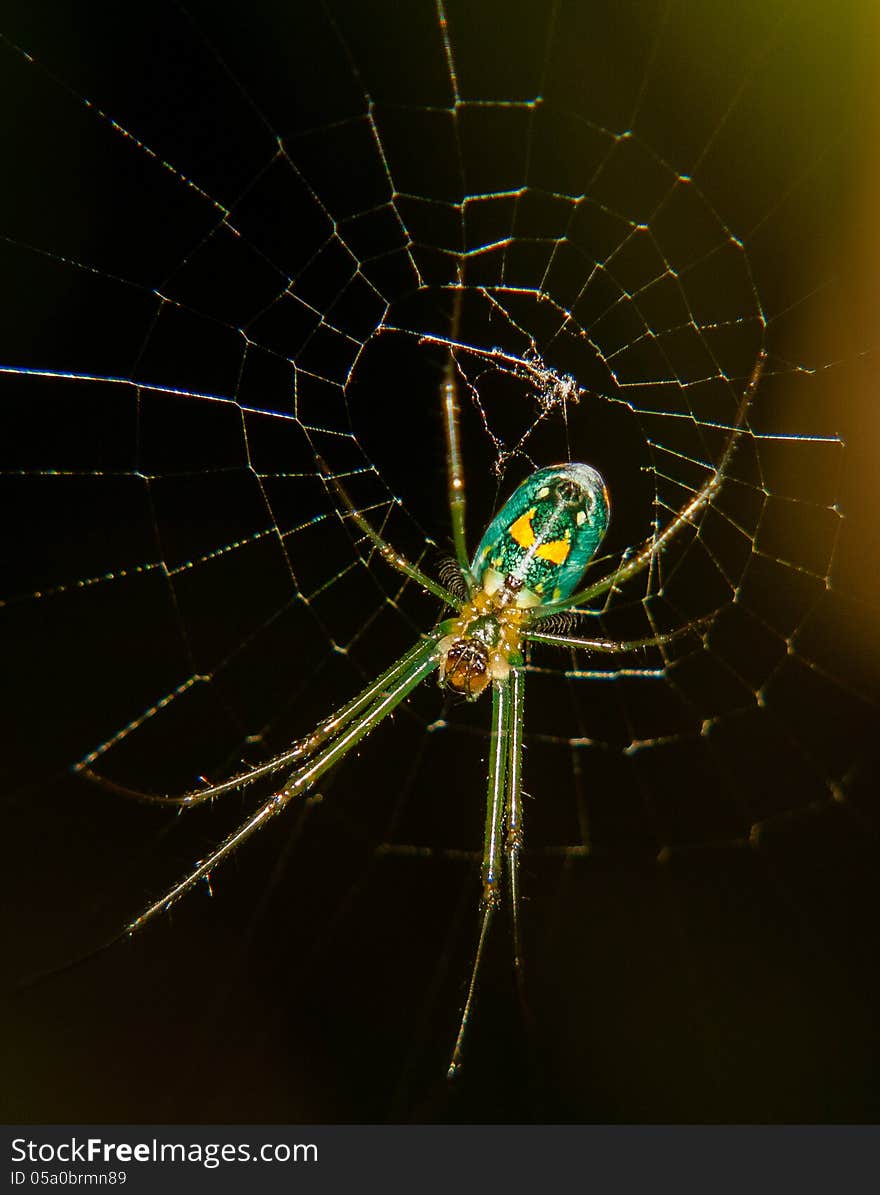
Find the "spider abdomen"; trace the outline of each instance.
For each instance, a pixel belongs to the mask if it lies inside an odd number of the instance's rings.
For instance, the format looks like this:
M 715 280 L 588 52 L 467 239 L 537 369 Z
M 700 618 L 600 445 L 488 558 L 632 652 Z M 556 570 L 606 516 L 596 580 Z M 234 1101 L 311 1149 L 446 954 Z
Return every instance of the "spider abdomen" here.
M 516 605 L 526 607 L 566 598 L 573 593 L 605 533 L 610 517 L 609 499 L 601 475 L 589 465 L 572 462 L 539 469 L 519 485 L 490 523 L 479 544 L 470 567 L 476 584 L 491 596 L 503 588 L 516 588 Z

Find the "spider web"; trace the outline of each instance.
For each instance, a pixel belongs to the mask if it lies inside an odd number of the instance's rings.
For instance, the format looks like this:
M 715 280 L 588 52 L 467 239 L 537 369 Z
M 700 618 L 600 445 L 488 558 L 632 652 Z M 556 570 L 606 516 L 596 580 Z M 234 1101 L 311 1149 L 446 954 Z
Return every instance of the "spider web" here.
M 506 934 L 487 972 L 463 1096 L 422 1094 L 444 1063 L 472 940 L 488 714 L 425 688 L 316 794 L 217 876 L 214 903 L 195 895 L 172 919 L 40 996 L 54 1008 L 67 983 L 80 1027 L 102 1008 L 100 1081 L 75 1103 L 24 1095 L 24 1104 L 70 1120 L 120 1098 L 108 1059 L 147 1013 L 150 1045 L 178 1024 L 156 1056 L 136 1058 L 145 1094 L 130 1115 L 192 1119 L 193 1090 L 172 1091 L 181 1056 L 199 1074 L 222 1038 L 233 1078 L 203 1114 L 218 1119 L 373 1119 L 382 1115 L 595 1119 L 822 1119 L 824 1087 L 839 1085 L 838 1115 L 868 1115 L 859 1058 L 870 1035 L 864 1005 L 820 1000 L 863 954 L 873 812 L 867 760 L 875 714 L 864 528 L 856 505 L 859 417 L 844 406 L 869 361 L 839 305 L 834 320 L 809 247 L 836 210 L 849 153 L 846 96 L 818 103 L 789 76 L 832 78 L 850 61 L 852 26 L 823 31 L 774 8 L 731 19 L 690 7 L 465 6 L 437 1 L 404 7 L 342 3 L 284 15 L 257 5 L 247 21 L 195 4 L 122 19 L 112 6 L 57 11 L 51 26 L 16 12 L 2 44 L 7 105 L 27 116 L 4 132 L 16 169 L 0 230 L 9 297 L 2 334 L 8 652 L 15 681 L 9 822 L 14 854 L 25 844 L 27 925 L 14 927 L 20 974 L 99 944 L 219 840 L 247 806 L 243 798 L 184 819 L 126 804 L 81 779 L 83 768 L 132 787 L 175 792 L 281 749 L 379 672 L 437 619 L 436 601 L 378 561 L 319 473 L 319 456 L 382 535 L 434 576 L 450 551 L 438 385 L 451 349 L 461 388 L 470 546 L 514 485 L 540 464 L 585 459 L 605 476 L 614 512 L 600 570 L 662 528 L 715 470 L 760 356 L 767 361 L 720 493 L 696 524 L 584 620 L 584 632 L 633 639 L 704 618 L 700 631 L 665 648 L 611 659 L 534 648 L 526 666 L 527 934 L 547 1088 L 527 1104 L 523 1042 L 505 1002 Z M 825 1034 L 802 1095 L 785 1060 Z M 852 1015 L 856 1027 L 836 1054 L 827 1029 Z M 657 1010 L 646 1015 L 633 994 L 658 985 Z M 826 955 L 842 921 L 851 926 L 840 958 Z M 787 128 L 783 92 L 811 135 Z

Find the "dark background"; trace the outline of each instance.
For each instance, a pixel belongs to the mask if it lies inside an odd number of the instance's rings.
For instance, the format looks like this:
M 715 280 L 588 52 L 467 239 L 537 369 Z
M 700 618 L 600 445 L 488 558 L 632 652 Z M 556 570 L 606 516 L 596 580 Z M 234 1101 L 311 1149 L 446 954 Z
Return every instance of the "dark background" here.
M 3 45 L 2 364 L 151 381 L 298 418 L 274 419 L 222 403 L 97 382 L 7 376 L 2 379 L 7 733 L 4 814 L 4 1116 L 21 1121 L 874 1121 L 877 1117 L 876 806 L 872 764 L 876 654 L 873 423 L 876 124 L 868 5 L 562 5 L 548 46 L 552 5 L 449 5 L 451 43 L 462 93 L 515 101 L 545 91 L 558 115 L 525 142 L 573 195 L 589 184 L 593 129 L 634 132 L 677 172 L 694 174 L 719 227 L 744 236 L 774 355 L 768 420 L 843 434 L 848 453 L 789 457 L 767 486 L 800 497 L 783 539 L 757 541 L 772 556 L 817 559 L 829 593 L 780 570 L 744 588 L 746 603 L 775 630 L 798 627 L 809 666 L 768 663 L 758 621 L 729 617 L 708 654 L 738 661 L 755 689 L 774 671 L 769 704 L 742 717 L 727 709 L 717 673 L 683 669 L 651 695 L 538 677 L 530 690 L 525 927 L 532 1020 L 524 1026 L 514 998 L 508 930 L 500 919 L 489 950 L 461 1077 L 451 1089 L 443 1079 L 473 951 L 487 706 L 446 711 L 455 733 L 427 732 L 444 707 L 430 685 L 322 786 L 321 801 L 288 811 L 215 876 L 213 901 L 200 890 L 140 936 L 64 969 L 103 943 L 224 835 L 249 804 L 241 797 L 182 818 L 122 799 L 71 774 L 69 766 L 131 721 L 143 722 L 101 761 L 112 778 L 163 792 L 283 746 L 393 659 L 435 618 L 434 605 L 373 566 L 339 576 L 354 554 L 314 473 L 317 451 L 339 472 L 375 463 L 380 472 L 350 482 L 359 505 L 401 496 L 388 528 L 403 549 L 421 555 L 427 534 L 446 548 L 442 445 L 434 394 L 444 357 L 404 336 L 372 338 L 345 393 L 313 377 L 346 378 L 352 346 L 279 297 L 286 285 L 360 342 L 374 329 L 382 308 L 327 240 L 337 217 L 372 286 L 398 299 L 394 316 L 444 333 L 450 316 L 449 292 L 429 287 L 420 304 L 382 194 L 387 179 L 360 114 L 368 91 L 396 165 L 418 196 L 456 195 L 442 127 L 450 98 L 435 8 L 363 4 L 179 8 L 56 5 L 39 15 L 7 5 L 5 35 L 38 61 Z M 617 548 L 644 536 L 650 512 L 643 425 L 598 404 L 578 407 L 576 430 L 612 485 Z M 536 166 L 523 158 L 522 117 L 494 104 L 484 124 L 461 122 L 473 191 L 515 186 Z M 472 537 L 492 514 L 499 492 L 486 442 L 472 414 L 464 422 Z M 666 617 L 713 606 L 700 545 L 685 551 Z M 461 224 L 431 205 L 397 205 L 423 243 L 460 251 Z M 654 735 L 682 735 L 670 751 L 629 760 L 620 749 L 643 728 Z M 638 212 L 649 180 L 632 173 L 617 181 L 613 210 Z M 531 444 L 541 464 L 567 451 L 558 417 Z M 846 516 L 831 569 L 826 559 L 829 492 Z M 707 745 L 693 738 L 695 717 L 720 708 L 724 733 Z M 503 380 L 484 400 L 505 435 L 511 393 Z M 151 704 L 195 675 L 210 677 L 146 720 Z M 506 235 L 512 213 L 500 206 L 473 235 Z M 443 280 L 449 255 L 424 253 L 425 274 Z M 608 375 L 586 364 L 578 380 L 604 394 Z M 250 233 L 245 246 L 223 226 L 224 210 Z M 596 752 L 568 748 L 576 734 L 607 744 Z M 431 848 L 410 858 L 387 850 L 389 842 Z M 637 628 L 639 602 L 609 629 Z M 587 843 L 589 857 L 565 856 L 558 844 Z M 746 376 L 755 338 L 736 347 Z M 298 528 L 280 552 L 274 528 Z M 279 136 L 301 179 L 277 155 Z M 719 308 L 731 279 L 718 269 Z

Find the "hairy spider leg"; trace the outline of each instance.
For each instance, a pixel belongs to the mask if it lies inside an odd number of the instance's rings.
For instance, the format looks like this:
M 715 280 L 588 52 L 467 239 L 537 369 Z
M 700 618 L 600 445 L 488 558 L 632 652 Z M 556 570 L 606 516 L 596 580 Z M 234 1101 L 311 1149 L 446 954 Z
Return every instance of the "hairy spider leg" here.
M 618 654 L 654 646 L 664 646 L 688 635 L 698 632 L 699 628 L 709 623 L 712 616 L 704 616 L 672 631 L 634 640 L 618 641 L 601 638 L 588 638 L 536 631 L 525 630 L 522 635 L 527 641 L 562 647 L 580 648 L 599 653 Z
M 112 791 L 147 802 L 189 808 L 232 791 L 246 788 L 265 777 L 308 758 L 327 742 L 335 737 L 405 672 L 423 654 L 424 644 L 420 642 L 393 664 L 351 700 L 319 724 L 307 735 L 297 740 L 287 749 L 264 762 L 248 767 L 224 781 L 175 795 L 156 794 L 122 785 L 81 764 L 76 770 L 82 775 Z
M 467 550 L 465 524 L 466 491 L 460 433 L 460 409 L 456 378 L 457 366 L 450 347 L 444 371 L 442 389 L 444 416 L 443 423 L 446 449 L 448 501 L 456 560 L 470 595 L 475 586 Z M 331 473 L 322 457 L 316 456 L 316 462 L 325 480 L 329 482 L 347 513 L 377 549 L 383 560 L 433 594 L 451 608 L 460 611 L 462 603 L 457 597 L 398 552 L 386 541 L 352 502 L 340 478 Z M 454 341 L 457 337 L 460 320 L 462 290 L 458 288 L 455 294 L 452 322 Z
M 761 348 L 748 384 L 739 405 L 736 417 L 720 461 L 703 487 L 688 500 L 659 533 L 647 540 L 632 557 L 622 560 L 614 571 L 567 598 L 543 603 L 532 611 L 537 617 L 582 605 L 643 571 L 684 527 L 693 526 L 694 517 L 705 509 L 721 488 L 727 469 L 740 437 L 746 430 L 743 425 L 751 402 L 760 380 L 766 360 L 766 352 Z
M 524 957 L 522 951 L 519 918 L 520 899 L 519 882 L 519 866 L 524 837 L 522 794 L 522 764 L 525 682 L 524 675 L 521 669 L 512 667 L 509 679 L 511 703 L 507 787 L 505 852 L 508 893 L 514 951 L 514 966 L 521 1003 L 525 1006 L 524 980 Z
M 411 691 L 437 668 L 436 647 L 440 634 L 435 632 L 414 650 L 406 653 L 390 671 L 383 689 L 376 698 L 315 756 L 304 765 L 294 770 L 284 783 L 249 817 L 203 860 L 199 861 L 191 871 L 129 924 L 122 933 L 130 935 L 141 929 L 158 914 L 164 912 L 273 817 L 282 811 L 290 801 L 310 787 L 389 715 Z
M 388 564 L 413 580 L 423 588 L 437 597 L 447 606 L 457 611 L 461 609 L 461 601 L 447 589 L 431 578 L 390 545 L 372 526 L 362 513 L 356 509 L 339 478 L 331 473 L 323 459 L 317 455 L 316 462 L 323 477 L 333 488 L 339 500 L 349 515 L 359 528 L 376 547 L 382 559 Z
M 444 427 L 446 450 L 448 499 L 456 560 L 467 585 L 469 595 L 473 594 L 475 586 L 467 550 L 465 523 L 466 491 L 460 435 L 460 409 L 456 376 L 458 368 L 451 347 L 448 352 L 442 387 L 444 414 Z M 457 341 L 459 333 L 462 293 L 460 288 L 456 290 L 453 311 L 451 341 Z
M 478 976 L 491 923 L 499 901 L 503 854 L 503 825 L 509 757 L 511 702 L 510 684 L 509 680 L 494 681 L 492 685 L 492 722 L 483 849 L 481 865 L 481 911 L 480 930 L 464 1006 L 447 1074 L 448 1078 L 453 1079 L 460 1068 L 463 1045 L 474 1001 Z
M 506 800 L 506 784 L 508 764 L 511 706 L 509 681 L 497 682 L 492 685 L 492 724 L 481 874 L 481 902 L 483 906 L 498 906 L 503 869 L 503 824 Z

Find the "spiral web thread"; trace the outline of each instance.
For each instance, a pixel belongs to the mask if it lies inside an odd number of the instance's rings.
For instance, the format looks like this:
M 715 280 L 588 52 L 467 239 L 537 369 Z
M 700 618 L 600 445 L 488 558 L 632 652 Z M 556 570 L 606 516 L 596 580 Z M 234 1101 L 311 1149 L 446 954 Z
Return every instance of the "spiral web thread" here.
M 319 455 L 382 534 L 434 576 L 448 537 L 444 516 L 437 386 L 447 351 L 454 352 L 463 405 L 471 545 L 500 499 L 532 468 L 571 456 L 598 465 L 609 483 L 615 520 L 600 569 L 659 529 L 712 476 L 761 351 L 768 360 L 721 492 L 697 523 L 578 626 L 619 638 L 643 636 L 712 615 L 697 634 L 645 655 L 595 661 L 576 651 L 531 653 L 526 733 L 533 759 L 561 761 L 571 822 L 546 831 L 569 854 L 596 849 L 582 776 L 591 768 L 597 792 L 632 802 L 659 853 L 691 844 L 755 842 L 766 826 L 846 800 L 853 752 L 818 733 L 823 702 L 866 716 L 861 696 L 836 676 L 826 648 L 842 515 L 837 499 L 843 444 L 796 399 L 811 370 L 774 355 L 775 315 L 762 307 L 745 232 L 735 234 L 705 195 L 700 175 L 725 119 L 681 169 L 654 151 L 639 129 L 662 31 L 652 31 L 627 122 L 606 128 L 566 89 L 560 16 L 547 5 L 505 92 L 490 92 L 465 14 L 439 0 L 403 16 L 406 56 L 381 47 L 357 12 L 320 10 L 297 50 L 289 100 L 222 49 L 224 30 L 194 20 L 199 72 L 241 121 L 242 154 L 227 178 L 159 124 L 153 134 L 11 37 L 2 48 L 12 71 L 119 169 L 119 205 L 130 201 L 129 173 L 145 192 L 150 241 L 167 226 L 170 260 L 131 263 L 110 244 L 81 259 L 56 228 L 42 242 L 10 227 L 3 246 L 19 269 L 58 288 L 84 284 L 91 340 L 5 349 L 1 369 L 11 401 L 116 436 L 121 453 L 94 442 L 30 448 L 3 469 L 14 496 L 50 508 L 25 536 L 51 552 L 8 572 L 7 613 L 37 607 L 63 623 L 85 607 L 108 612 L 117 652 L 132 632 L 161 641 L 160 659 L 115 676 L 80 740 L 61 738 L 57 762 L 150 787 L 185 787 L 201 767 L 218 777 L 243 754 L 256 759 L 311 727 L 437 617 L 434 602 L 385 566 L 339 510 L 315 463 Z M 453 743 L 481 722 L 433 693 L 414 702 L 416 729 Z M 249 685 L 283 643 L 299 663 L 255 694 Z M 125 531 L 89 534 L 81 519 L 119 503 Z M 142 782 L 140 753 L 174 754 L 166 774 Z M 419 482 L 395 482 L 389 460 L 426 460 Z M 76 511 L 76 557 L 62 551 L 65 505 Z M 322 78 L 301 48 L 320 35 Z M 111 309 L 128 336 L 111 344 L 104 320 Z M 451 314 L 456 291 L 463 291 L 460 333 L 452 340 Z M 767 762 L 784 760 L 791 783 L 782 787 Z M 382 850 L 428 850 L 431 844 L 393 841 Z M 690 802 L 676 789 L 684 770 L 695 795 Z

